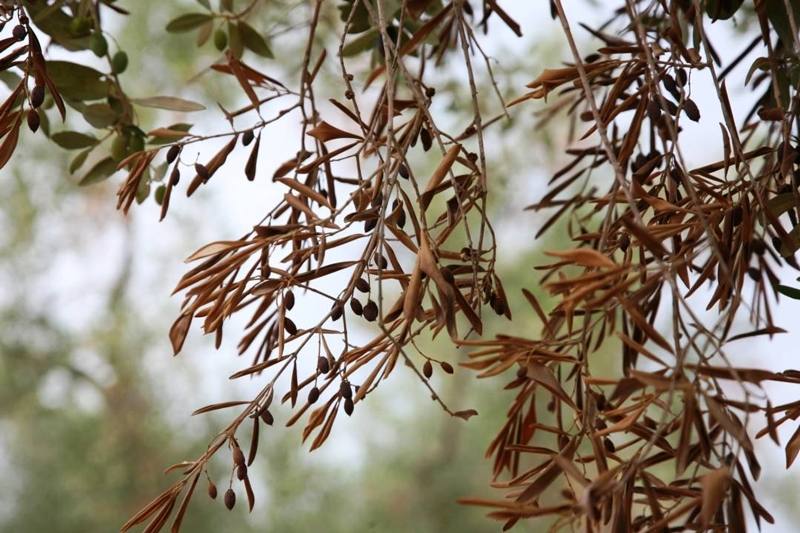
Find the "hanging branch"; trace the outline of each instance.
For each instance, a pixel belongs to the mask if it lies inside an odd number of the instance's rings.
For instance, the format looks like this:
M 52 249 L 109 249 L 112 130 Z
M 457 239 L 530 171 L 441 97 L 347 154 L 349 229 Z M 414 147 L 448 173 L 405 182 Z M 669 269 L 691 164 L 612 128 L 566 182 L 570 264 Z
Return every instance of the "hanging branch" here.
M 197 47 L 214 45 L 219 55 L 208 71 L 240 89 L 243 106 L 222 112 L 217 131 L 197 133 L 186 123 L 144 127 L 137 111 L 141 106 L 191 114 L 207 106 L 172 96 L 130 97 L 123 82 L 129 58 L 102 26 L 107 12 L 127 13 L 110 0 L 16 1 L 0 5 L 0 69 L 10 90 L 0 106 L 0 169 L 18 149 L 23 123 L 68 150 L 80 150 L 69 166 L 82 186 L 123 175 L 116 202 L 123 213 L 152 197 L 164 219 L 184 186 L 187 196 L 218 183 L 221 170 L 249 181 L 269 179 L 283 194 L 242 238 L 208 243 L 187 259 L 192 266 L 175 287 L 184 304 L 168 335 L 177 356 L 191 331 L 213 334 L 220 349 L 225 325 L 235 313 L 249 318 L 237 346 L 251 361 L 230 378 L 255 378 L 262 386 L 255 396 L 201 407 L 195 414 L 224 410 L 234 413 L 203 454 L 168 468 L 181 476 L 122 527 L 178 531 L 202 475 L 213 499 L 218 492 L 206 468 L 214 458 L 229 453 L 230 479 L 222 501 L 232 510 L 240 486 L 252 511 L 256 499 L 247 474 L 256 457 L 260 431 L 274 424 L 273 401 L 291 404 L 290 425 L 300 423 L 312 450 L 325 443 L 341 410 L 348 415 L 403 362 L 447 414 L 468 420 L 476 411 L 447 406 L 430 383 L 435 367 L 453 374 L 453 363 L 431 358 L 419 349 L 421 339 L 446 334 L 455 345 L 474 348 L 464 366 L 483 378 L 510 375 L 515 398 L 488 452 L 494 459 L 495 484 L 505 499 L 467 498 L 464 503 L 485 506 L 506 530 L 522 519 L 548 517 L 556 528 L 626 531 L 745 529 L 745 506 L 758 522 L 774 520 L 751 488 L 761 469 L 754 441 L 767 435 L 779 444 L 778 429 L 800 417 L 798 402 L 774 406 L 768 399 L 768 382 L 799 383 L 800 371 L 775 372 L 743 366 L 728 349 L 734 341 L 783 333 L 771 309 L 780 296 L 800 300 L 800 289 L 779 283 L 778 268 L 799 268 L 794 257 L 800 246 L 798 53 L 800 9 L 786 0 L 623 0 L 600 27 L 588 27 L 568 12 L 577 4 L 551 0 L 551 12 L 569 51 L 566 65 L 545 69 L 518 99 L 506 104 L 477 30 L 523 34 L 523 29 L 496 0 L 284 2 L 275 8 L 293 12 L 263 32 L 254 27 L 267 2 L 204 1 L 166 24 L 168 33 L 195 33 Z M 530 290 L 523 293 L 543 327 L 538 338 L 519 333 L 482 340 L 485 306 L 511 320 L 506 294 L 494 268 L 498 252 L 486 208 L 493 181 L 489 128 L 513 117 L 531 100 L 545 100 L 545 121 L 565 115 L 572 124 L 568 163 L 551 178 L 546 194 L 529 209 L 554 211 L 538 233 L 560 228 L 571 242 L 546 254 L 537 282 L 551 294 L 555 305 L 543 305 Z M 434 69 L 454 60 L 464 66 L 469 95 L 468 118 L 449 130 L 437 106 Z M 299 124 L 295 149 L 276 170 L 258 163 L 262 147 Z M 715 46 L 711 30 L 741 21 L 747 45 L 731 55 Z M 303 51 L 273 74 L 271 39 L 293 35 L 304 42 Z M 44 57 L 51 45 L 70 51 L 90 50 L 105 63 L 104 69 Z M 93 128 L 92 132 L 51 131 L 51 120 L 79 112 Z M 703 85 L 718 97 L 720 124 L 692 98 Z M 490 119 L 480 92 L 482 86 L 494 90 L 502 110 Z M 784 444 L 787 469 L 800 453 L 800 428 Z M 703 153 L 686 146 L 686 129 L 704 127 Z M 351 329 L 362 322 L 374 324 L 374 337 L 362 343 Z M 728 97 L 745 89 L 756 98 L 749 111 Z M 420 151 L 437 161 L 432 172 L 418 163 Z M 228 162 L 237 150 L 247 154 L 242 169 Z M 321 73 L 341 79 L 335 88 L 321 82 Z M 202 151 L 197 160 L 186 155 L 188 146 Z

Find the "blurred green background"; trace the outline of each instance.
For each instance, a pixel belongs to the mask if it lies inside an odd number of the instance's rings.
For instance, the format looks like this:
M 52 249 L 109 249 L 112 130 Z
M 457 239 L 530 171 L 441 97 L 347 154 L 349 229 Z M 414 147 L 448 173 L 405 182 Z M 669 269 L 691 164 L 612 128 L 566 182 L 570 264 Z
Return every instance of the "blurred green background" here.
M 113 209 L 117 178 L 90 188 L 78 188 L 67 174 L 68 156 L 40 138 L 28 136 L 23 141 L 24 155 L 0 175 L 0 471 L 0 532 L 65 533 L 117 531 L 126 518 L 169 484 L 164 467 L 197 456 L 225 421 L 225 416 L 189 417 L 197 407 L 247 394 L 247 386 L 227 381 L 226 376 L 243 365 L 230 345 L 216 353 L 210 340 L 192 333 L 182 356 L 172 359 L 167 333 L 180 299 L 168 296 L 183 270 L 181 259 L 206 242 L 238 235 L 270 204 L 268 180 L 252 186 L 233 172 L 188 201 L 174 202 L 167 220 L 158 225 L 158 209 L 151 200 L 133 208 L 127 219 Z M 458 506 L 456 499 L 465 496 L 498 497 L 490 488 L 491 461 L 484 458 L 485 449 L 504 420 L 509 398 L 501 389 L 505 379 L 478 381 L 466 370 L 436 381 L 447 403 L 456 409 L 476 408 L 481 414 L 466 422 L 448 417 L 429 397 L 423 386 L 401 369 L 349 419 L 339 419 L 328 444 L 311 455 L 301 443 L 300 428 L 276 428 L 263 434 L 258 459 L 249 472 L 256 490 L 256 507 L 251 515 L 241 504 L 230 512 L 198 491 L 185 524 L 185 531 L 198 533 L 227 531 L 441 533 L 498 531 L 482 509 Z M 535 337 L 539 326 L 519 290 L 525 286 L 546 301 L 533 270 L 534 234 L 547 215 L 521 211 L 539 196 L 548 174 L 557 167 L 567 124 L 538 127 L 531 107 L 516 109 L 515 118 L 490 133 L 491 207 L 503 251 L 499 267 L 515 318 L 513 334 Z M 174 15 L 195 9 L 194 2 L 128 1 L 132 16 L 119 23 L 119 46 L 130 51 L 131 66 L 122 80 L 134 96 L 173 94 L 209 102 L 216 99 L 229 103 L 238 92 L 202 73 L 217 57 L 211 46 L 195 50 L 189 37 L 164 34 L 163 27 Z M 542 68 L 562 56 L 546 3 L 519 2 L 509 9 L 520 22 L 540 29 L 535 38 L 519 42 L 502 31 L 487 44 L 498 83 L 513 99 Z M 461 71 L 442 69 L 436 73 L 438 113 L 448 113 L 456 124 L 471 119 L 458 111 L 471 106 Z M 259 14 L 262 28 L 303 18 L 307 2 L 269 1 Z M 299 55 L 303 42 L 282 34 L 271 42 L 277 58 Z M 466 357 L 447 341 L 426 346 L 426 350 L 454 363 Z M 489 84 L 480 91 L 488 117 L 500 110 Z M 787 480 L 766 489 L 786 501 L 781 511 L 791 513 Z M 278 60 L 263 63 L 269 74 L 292 76 Z M 487 325 L 488 334 L 511 329 L 495 317 Z M 223 469 L 211 473 L 222 491 L 228 484 Z M 322 22 L 334 25 L 337 14 L 332 2 Z M 514 530 L 541 531 L 542 523 L 523 523 Z M 278 148 L 261 170 L 282 161 Z M 337 89 L 335 71 L 324 72 L 333 91 Z M 169 116 L 152 115 L 145 122 L 168 123 Z M 276 418 L 285 422 L 288 413 L 277 411 Z M 547 238 L 559 240 L 558 230 Z

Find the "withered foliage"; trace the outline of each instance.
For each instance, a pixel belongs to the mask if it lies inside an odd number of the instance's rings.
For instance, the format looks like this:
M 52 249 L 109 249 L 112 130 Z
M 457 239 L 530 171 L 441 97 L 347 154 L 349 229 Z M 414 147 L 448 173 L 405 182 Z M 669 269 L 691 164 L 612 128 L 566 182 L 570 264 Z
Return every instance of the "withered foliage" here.
M 758 522 L 774 520 L 751 488 L 761 469 L 752 439 L 768 435 L 778 444 L 778 427 L 797 418 L 797 402 L 772 406 L 763 388 L 767 382 L 799 383 L 800 371 L 775 372 L 738 366 L 727 354 L 729 343 L 743 338 L 784 332 L 774 322 L 771 307 L 779 292 L 795 297 L 794 289 L 780 286 L 776 271 L 783 263 L 797 269 L 794 254 L 799 249 L 797 217 L 799 173 L 797 66 L 799 4 L 787 2 L 624 1 L 602 27 L 584 27 L 601 45 L 587 57 L 578 51 L 573 32 L 577 25 L 565 12 L 561 0 L 550 3 L 573 57 L 563 68 L 547 69 L 528 86 L 532 90 L 517 100 L 546 99 L 550 109 L 568 110 L 579 138 L 568 152 L 572 160 L 550 180 L 548 193 L 530 209 L 554 211 L 543 230 L 557 220 L 566 220 L 573 247 L 550 253 L 554 260 L 538 267 L 547 290 L 557 298 L 554 309 L 543 309 L 531 292 L 524 293 L 545 325 L 538 339 L 510 337 L 468 343 L 480 347 L 466 365 L 489 377 L 515 368 L 518 374 L 506 387 L 517 392 L 506 423 L 490 447 L 499 486 L 509 491 L 507 500 L 468 500 L 464 502 L 494 507 L 491 514 L 509 527 L 524 518 L 551 516 L 555 527 L 585 527 L 587 531 L 746 530 L 746 508 Z M 706 31 L 733 18 L 752 22 L 739 55 L 718 53 Z M 722 158 L 692 168 L 683 154 L 696 151 L 681 143 L 681 133 L 693 120 L 706 127 L 708 143 L 701 155 L 721 153 Z M 749 69 L 745 85 L 755 96 L 744 110 L 728 97 L 730 72 Z M 597 375 L 591 360 L 601 350 L 617 349 L 618 375 Z M 715 91 L 718 109 L 701 109 L 691 95 L 699 86 Z M 787 468 L 795 460 L 800 444 L 800 429 L 784 444 Z M 705 124 L 705 114 L 720 114 L 721 124 Z
M 273 56 L 269 41 L 249 23 L 262 2 L 198 1 L 200 12 L 185 13 L 166 26 L 173 33 L 196 32 L 198 47 L 210 42 L 223 54 L 210 70 L 240 87 L 247 105 L 223 112 L 227 127 L 211 135 L 192 134 L 187 123 L 140 130 L 135 105 L 191 112 L 203 107 L 175 97 L 128 98 L 118 80 L 128 57 L 110 53 L 102 33 L 100 8 L 124 12 L 110 0 L 55 2 L 3 2 L 0 13 L 11 33 L 0 41 L 0 69 L 23 72 L 0 110 L 0 167 L 12 156 L 23 120 L 36 132 L 46 94 L 63 117 L 66 103 L 112 140 L 109 155 L 97 157 L 102 139 L 75 132 L 45 133 L 67 149 L 84 149 L 71 165 L 74 172 L 91 156 L 99 161 L 80 181 L 89 184 L 123 171 L 117 206 L 125 212 L 162 180 L 155 194 L 163 219 L 177 194 L 213 186 L 231 154 L 243 150 L 247 163 L 237 171 L 245 180 L 272 180 L 283 196 L 244 237 L 207 244 L 187 259 L 192 266 L 175 289 L 185 300 L 169 334 L 176 355 L 193 328 L 215 336 L 218 348 L 231 315 L 247 317 L 237 348 L 250 362 L 230 378 L 254 379 L 262 388 L 253 398 L 209 405 L 194 412 L 236 412 L 201 456 L 169 467 L 181 477 L 122 526 L 178 531 L 198 483 L 206 476 L 211 499 L 218 495 L 206 467 L 217 454 L 230 463 L 231 475 L 222 500 L 232 510 L 240 486 L 251 511 L 256 500 L 246 471 L 256 458 L 260 432 L 273 424 L 272 401 L 289 403 L 294 410 L 286 425 L 300 424 L 312 450 L 325 443 L 341 411 L 348 415 L 400 364 L 411 369 L 448 414 L 468 420 L 475 410 L 451 411 L 429 383 L 435 368 L 452 374 L 454 364 L 424 355 L 415 339 L 443 334 L 472 351 L 464 365 L 482 377 L 510 375 L 514 401 L 488 453 L 494 460 L 495 485 L 506 498 L 463 500 L 484 507 L 508 529 L 522 519 L 545 517 L 555 527 L 590 531 L 745 530 L 746 509 L 759 521 L 773 521 L 750 485 L 761 471 L 753 440 L 767 435 L 778 443 L 778 428 L 800 417 L 800 402 L 772 406 L 765 394 L 765 382 L 799 383 L 800 372 L 743 368 L 727 355 L 728 344 L 741 338 L 781 333 L 770 307 L 780 294 L 797 299 L 799 290 L 780 285 L 776 270 L 784 264 L 797 269 L 794 254 L 800 248 L 798 110 L 800 4 L 787 0 L 624 0 L 601 26 L 580 28 L 599 47 L 591 54 L 580 53 L 573 31 L 579 26 L 559 0 L 550 1 L 552 17 L 559 22 L 572 59 L 544 71 L 495 117 L 484 117 L 477 87 L 485 80 L 496 84 L 478 36 L 489 29 L 523 34 L 519 24 L 494 0 L 350 0 L 301 2 L 304 23 L 283 19 L 273 33 L 301 33 L 307 43 L 302 57 L 279 59 L 300 69 L 297 78 L 256 59 Z M 512 319 L 506 294 L 495 272 L 496 244 L 486 213 L 488 186 L 486 130 L 539 99 L 545 100 L 544 121 L 567 114 L 574 132 L 567 165 L 550 179 L 548 192 L 530 209 L 552 213 L 540 230 L 566 226 L 571 241 L 537 267 L 537 279 L 555 298 L 549 310 L 528 290 L 524 294 L 543 326 L 537 338 L 512 335 L 480 340 L 487 311 Z M 444 114 L 437 110 L 432 71 L 448 62 L 462 64 L 471 96 L 470 120 L 448 130 Z M 262 146 L 291 120 L 302 126 L 295 149 L 277 169 L 258 165 Z M 108 60 L 108 74 L 75 63 L 45 61 L 37 32 L 68 50 L 89 49 Z M 680 141 L 688 120 L 706 127 L 711 159 L 691 167 Z M 744 46 L 733 54 L 719 52 L 706 32 L 738 21 Z M 754 96 L 747 110 L 729 98 L 729 78 L 749 68 L 735 83 Z M 691 90 L 702 85 L 715 92 L 718 110 L 700 108 Z M 615 374 L 597 374 L 596 358 L 615 349 Z M 187 146 L 208 146 L 224 142 L 198 162 L 182 156 Z M 800 452 L 800 428 L 785 445 L 787 468 Z M 333 94 L 317 80 L 326 68 L 342 80 Z M 350 332 L 358 323 L 373 323 L 374 336 L 364 342 Z M 427 172 L 413 153 L 433 153 L 438 163 Z M 332 17 L 334 32 L 320 29 Z

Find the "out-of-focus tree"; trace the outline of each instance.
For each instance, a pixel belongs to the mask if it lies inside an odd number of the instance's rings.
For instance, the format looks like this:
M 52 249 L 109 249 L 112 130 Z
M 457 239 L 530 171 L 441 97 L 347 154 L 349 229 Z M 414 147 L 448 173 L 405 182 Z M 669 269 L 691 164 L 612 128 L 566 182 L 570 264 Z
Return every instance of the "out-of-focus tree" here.
M 128 216 L 136 203 L 158 208 L 160 221 L 189 197 L 228 186 L 230 172 L 275 194 L 237 237 L 226 235 L 195 250 L 175 290 L 184 298 L 168 336 L 176 356 L 200 329 L 219 348 L 248 358 L 228 379 L 250 384 L 244 399 L 218 401 L 196 410 L 217 427 L 207 446 L 170 470 L 173 482 L 121 527 L 179 531 L 207 478 L 224 479 L 218 490 L 226 508 L 255 507 L 255 464 L 277 421 L 297 430 L 314 451 L 354 412 L 380 417 L 379 385 L 393 405 L 409 404 L 408 391 L 383 385 L 403 368 L 436 407 L 458 422 L 478 415 L 455 369 L 503 379 L 509 407 L 489 448 L 493 479 L 506 498 L 464 498 L 510 528 L 523 520 L 544 518 L 559 527 L 593 530 L 744 529 L 746 507 L 757 521 L 774 521 L 751 487 L 762 471 L 753 439 L 768 436 L 776 443 L 800 413 L 795 402 L 772 406 L 764 383 L 800 384 L 800 372 L 748 368 L 730 359 L 729 342 L 782 333 L 771 307 L 779 295 L 800 300 L 799 289 L 780 283 L 778 266 L 797 267 L 800 156 L 795 129 L 800 126 L 798 3 L 785 0 L 621 0 L 605 22 L 579 25 L 560 0 L 547 3 L 570 53 L 567 64 L 544 70 L 524 89 L 503 87 L 484 37 L 502 31 L 522 36 L 524 27 L 496 0 L 353 0 L 297 2 L 199 0 L 166 17 L 164 4 L 155 10 L 174 41 L 175 68 L 165 68 L 152 49 L 113 38 L 115 24 L 129 12 L 116 0 L 15 0 L 0 3 L 0 72 L 9 92 L 0 108 L 0 169 L 36 134 L 74 153 L 68 168 L 81 186 L 120 180 L 115 207 Z M 505 168 L 495 146 L 540 162 L 509 128 L 538 99 L 540 123 L 566 115 L 569 163 L 554 173 L 532 210 L 550 213 L 533 236 L 561 227 L 567 235 L 535 270 L 553 300 L 525 289 L 525 301 L 541 323 L 531 332 L 522 332 L 488 335 L 499 316 L 512 321 L 511 283 L 502 283 L 499 266 L 507 249 L 491 216 L 499 174 L 527 166 L 518 158 Z M 113 312 L 91 328 L 104 343 L 113 383 L 107 387 L 60 354 L 52 364 L 89 385 L 112 412 L 128 402 L 153 410 L 150 396 L 123 385 L 143 369 L 120 356 L 119 345 L 137 324 L 119 335 Z M 450 458 L 460 432 L 447 427 L 432 451 L 414 450 L 416 483 L 436 494 L 432 466 Z M 707 129 L 710 116 L 717 143 L 697 167 L 684 156 L 694 122 Z M 747 43 L 738 55 L 722 58 L 710 26 L 736 28 Z M 205 90 L 169 90 L 184 66 Z M 787 469 L 800 453 L 800 428 L 783 442 Z M 581 51 L 574 35 L 579 26 L 597 41 L 589 54 Z M 162 78 L 141 95 L 130 76 Z M 695 98 L 701 85 L 716 95 L 711 106 L 700 106 Z M 380 523 L 369 506 L 358 525 Z M 124 268 L 110 300 L 124 296 Z M 751 433 L 747 425 L 758 416 L 764 429 Z M 432 513 L 429 528 L 448 527 Z M 615 367 L 607 368 L 609 350 L 618 353 Z M 142 6 L 134 21 L 152 16 Z M 698 300 L 715 315 L 698 313 Z M 215 121 L 192 120 L 215 113 Z M 278 156 L 265 165 L 265 151 Z

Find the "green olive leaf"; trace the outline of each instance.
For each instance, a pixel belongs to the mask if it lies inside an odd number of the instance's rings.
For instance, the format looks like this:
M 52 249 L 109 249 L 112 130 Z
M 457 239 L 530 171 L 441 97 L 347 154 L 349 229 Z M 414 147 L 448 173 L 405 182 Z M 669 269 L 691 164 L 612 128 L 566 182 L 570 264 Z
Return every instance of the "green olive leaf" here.
M 64 98 L 79 101 L 87 101 L 103 99 L 108 97 L 110 86 L 102 73 L 90 67 L 66 61 L 47 61 L 47 74 Z
M 180 16 L 170 21 L 166 27 L 166 31 L 172 33 L 182 33 L 191 31 L 214 19 L 212 15 L 205 13 L 189 13 Z
M 97 162 L 78 183 L 81 186 L 85 186 L 101 182 L 105 180 L 115 173 L 118 164 L 110 157 Z
M 205 106 L 196 102 L 175 97 L 165 96 L 154 96 L 156 97 L 140 98 L 131 99 L 131 102 L 141 106 L 181 112 L 192 112 L 206 110 Z
M 375 46 L 378 41 L 379 31 L 374 28 L 368 31 L 363 33 L 351 41 L 342 48 L 342 57 L 349 57 L 354 56 Z
M 56 144 L 65 149 L 70 150 L 81 149 L 91 147 L 96 145 L 98 141 L 94 136 L 73 131 L 63 131 L 52 134 L 51 138 Z
M 244 21 L 240 21 L 238 24 L 238 28 L 241 36 L 242 42 L 244 46 L 258 55 L 269 58 L 274 58 L 273 54 L 265 38 L 255 29 Z

